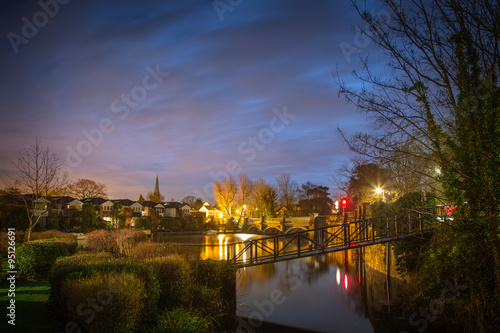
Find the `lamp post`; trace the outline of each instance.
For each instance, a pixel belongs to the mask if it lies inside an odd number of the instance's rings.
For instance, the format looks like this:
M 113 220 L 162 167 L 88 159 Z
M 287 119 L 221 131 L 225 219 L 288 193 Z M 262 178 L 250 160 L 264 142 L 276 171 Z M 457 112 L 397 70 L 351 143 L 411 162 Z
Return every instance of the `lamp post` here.
M 382 194 L 384 203 L 385 201 L 385 194 L 384 190 L 379 187 L 374 191 L 378 194 L 376 195 L 378 195 Z

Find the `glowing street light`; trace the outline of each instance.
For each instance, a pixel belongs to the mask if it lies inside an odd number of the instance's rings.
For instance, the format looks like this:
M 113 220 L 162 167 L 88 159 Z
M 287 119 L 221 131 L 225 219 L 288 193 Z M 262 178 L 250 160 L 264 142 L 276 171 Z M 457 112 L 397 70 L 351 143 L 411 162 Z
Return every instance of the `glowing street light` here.
M 385 194 L 384 190 L 379 187 L 375 189 L 375 191 L 377 194 L 378 195 L 382 194 L 384 202 L 385 200 Z

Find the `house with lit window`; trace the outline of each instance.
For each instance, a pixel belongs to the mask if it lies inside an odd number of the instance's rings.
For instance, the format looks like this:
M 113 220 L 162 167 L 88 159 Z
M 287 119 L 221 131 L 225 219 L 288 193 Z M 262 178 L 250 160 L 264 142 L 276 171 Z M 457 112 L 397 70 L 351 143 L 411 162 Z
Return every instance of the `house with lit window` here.
M 201 208 L 200 207 L 199 212 L 202 212 L 206 214 L 206 218 L 208 221 L 208 219 L 213 217 L 215 219 L 220 218 L 221 211 L 211 205 L 207 202 L 205 202 Z
M 143 206 L 143 216 L 147 217 L 156 216 L 160 217 L 164 217 L 165 208 L 162 204 L 151 201 L 144 201 L 140 204 Z

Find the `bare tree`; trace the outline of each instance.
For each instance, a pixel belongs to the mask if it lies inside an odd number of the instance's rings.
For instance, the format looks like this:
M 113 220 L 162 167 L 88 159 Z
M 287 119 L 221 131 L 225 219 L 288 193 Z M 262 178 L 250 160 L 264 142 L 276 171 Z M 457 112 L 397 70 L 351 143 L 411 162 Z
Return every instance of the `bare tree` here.
M 17 176 L 11 177 L 22 191 L 26 193 L 23 198 L 29 221 L 28 231 L 28 242 L 30 239 L 32 230 L 48 212 L 47 207 L 50 197 L 54 193 L 58 192 L 66 185 L 67 174 L 63 168 L 63 161 L 48 145 L 44 145 L 37 137 L 33 143 L 22 149 L 15 160 L 14 165 L 17 171 Z
M 298 186 L 296 182 L 291 180 L 291 177 L 289 173 L 281 173 L 276 180 L 278 185 L 278 192 L 279 196 L 280 204 L 286 208 L 289 213 L 291 213 L 293 209 L 293 204 L 295 204 L 297 200 L 298 192 Z
M 93 180 L 79 178 L 78 180 L 68 185 L 67 191 L 70 195 L 74 196 L 79 199 L 99 197 L 107 198 L 106 188 L 107 189 L 105 184 L 97 182 Z
M 253 181 L 249 178 L 247 174 L 239 174 L 238 177 L 238 184 L 239 182 L 238 191 L 238 205 L 242 207 L 247 204 L 248 204 L 253 190 Z
M 383 15 L 373 14 L 352 1 L 354 7 L 366 24 L 360 33 L 380 49 L 380 54 L 387 55 L 387 77 L 382 77 L 371 70 L 366 59 L 361 59 L 364 71 L 353 74 L 363 84 L 361 89 L 349 87 L 337 74 L 340 94 L 368 116 L 375 131 L 370 133 L 360 132 L 346 140 L 352 150 L 369 157 L 380 159 L 387 163 L 398 163 L 401 167 L 442 184 L 447 197 L 455 206 L 453 231 L 457 236 L 454 240 L 457 246 L 461 244 L 458 240 L 468 239 L 467 252 L 473 249 L 478 253 L 491 253 L 482 266 L 476 265 L 480 254 L 469 264 L 484 268 L 484 275 L 494 276 L 494 282 L 469 281 L 471 288 L 479 288 L 472 295 L 494 286 L 495 304 L 487 309 L 478 309 L 475 313 L 486 313 L 492 308 L 500 308 L 500 217 L 500 174 L 498 170 L 500 139 L 500 122 L 499 111 L 500 91 L 498 79 L 500 75 L 500 7 L 497 0 L 462 1 L 458 0 L 418 0 L 400 1 L 384 0 Z M 488 318 L 478 318 L 478 330 L 487 330 L 483 324 Z M 470 265 L 462 261 L 459 266 L 463 271 Z M 484 301 L 476 299 L 478 305 Z
M 214 198 L 229 218 L 232 214 L 232 208 L 235 203 L 236 197 L 238 193 L 238 188 L 236 183 L 234 179 L 230 176 L 222 181 L 218 180 L 214 182 L 213 187 Z

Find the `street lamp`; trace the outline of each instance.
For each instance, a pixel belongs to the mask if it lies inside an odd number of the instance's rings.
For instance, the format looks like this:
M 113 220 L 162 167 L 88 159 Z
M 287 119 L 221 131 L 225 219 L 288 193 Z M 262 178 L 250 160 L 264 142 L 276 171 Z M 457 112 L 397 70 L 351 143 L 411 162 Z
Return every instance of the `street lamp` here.
M 378 195 L 382 194 L 384 202 L 385 200 L 385 194 L 384 190 L 378 187 L 375 191 L 377 194 Z

